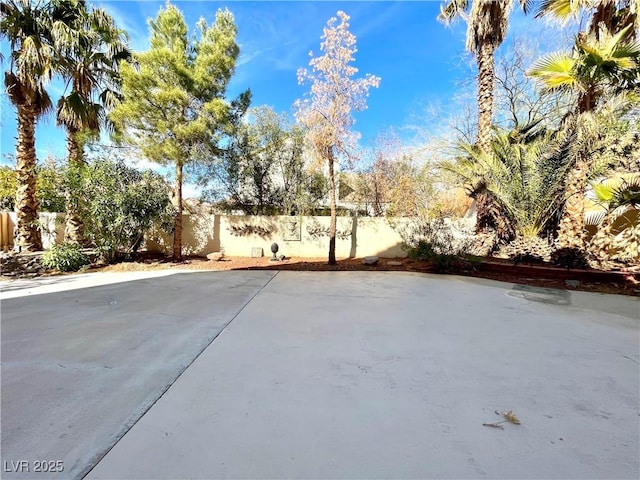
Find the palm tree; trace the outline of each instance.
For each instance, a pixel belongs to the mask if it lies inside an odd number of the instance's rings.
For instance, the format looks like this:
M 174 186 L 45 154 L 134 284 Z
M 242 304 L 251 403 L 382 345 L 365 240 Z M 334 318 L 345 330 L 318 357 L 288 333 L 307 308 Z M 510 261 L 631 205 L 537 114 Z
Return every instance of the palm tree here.
M 438 20 L 448 25 L 460 18 L 465 18 L 467 22 L 466 47 L 475 57 L 478 64 L 478 87 L 477 96 L 478 118 L 477 146 L 484 152 L 488 154 L 491 147 L 494 80 L 494 53 L 501 44 L 506 36 L 508 24 L 508 18 L 513 5 L 513 0 L 496 0 L 492 1 L 472 0 L 450 0 L 442 6 Z M 508 236 L 501 218 L 500 212 L 495 213 L 495 207 L 490 202 L 489 198 L 481 194 L 476 199 L 478 215 L 477 231 L 482 231 L 490 227 L 495 227 L 499 238 Z M 523 10 L 527 12 L 531 0 L 519 0 Z
M 578 92 L 577 114 L 594 111 L 605 90 L 610 91 L 622 91 L 637 87 L 640 57 L 640 43 L 629 39 L 628 33 L 633 26 L 629 25 L 615 34 L 601 32 L 600 35 L 580 33 L 576 39 L 574 51 L 570 53 L 560 52 L 548 55 L 539 60 L 527 73 L 531 76 L 537 78 L 550 90 L 572 90 Z
M 564 181 L 570 166 L 566 160 L 566 153 L 573 139 L 564 133 L 556 134 L 539 128 L 539 121 L 512 131 L 508 131 L 496 129 L 491 141 L 489 155 L 476 146 L 462 143 L 458 146 L 461 156 L 455 161 L 448 161 L 441 163 L 440 167 L 452 173 L 462 181 L 468 193 L 474 195 L 482 192 L 501 208 L 508 228 L 515 233 L 517 244 L 522 251 L 538 251 L 538 257 L 547 257 L 550 253 L 549 244 L 539 237 L 556 214 L 561 204 Z
M 578 100 L 575 117 L 568 121 L 578 129 L 578 135 L 583 138 L 589 136 L 589 132 L 584 131 L 583 125 L 592 121 L 589 117 L 595 110 L 605 91 L 616 92 L 638 88 L 640 75 L 640 43 L 630 39 L 628 33 L 633 25 L 629 25 L 615 34 L 601 31 L 598 38 L 595 33 L 586 34 L 582 33 L 577 36 L 574 50 L 571 54 L 563 53 L 556 53 L 543 58 L 532 67 L 528 74 L 541 80 L 548 89 L 560 89 L 578 91 Z M 573 169 L 567 177 L 565 192 L 565 206 L 560 222 L 558 234 L 558 247 L 584 252 L 586 247 L 586 236 L 584 219 L 585 205 L 585 194 L 591 158 L 588 143 L 585 139 L 586 150 L 575 152 Z
M 26 251 L 40 250 L 42 246 L 40 232 L 38 228 L 38 204 L 36 196 L 36 171 L 35 128 L 37 120 L 52 108 L 52 102 L 44 87 L 53 75 L 55 53 L 51 35 L 53 18 L 51 5 L 29 0 L 2 0 L 0 4 L 0 38 L 6 38 L 10 44 L 9 68 L 5 73 L 5 86 L 10 101 L 16 106 L 18 131 L 16 146 L 16 161 L 17 183 L 16 199 L 17 221 L 17 244 Z
M 541 0 L 535 17 L 550 16 L 564 23 L 572 19 L 577 19 L 582 12 L 587 11 L 592 15 L 587 32 L 599 39 L 602 31 L 614 34 L 624 29 L 628 26 L 633 26 L 626 32 L 626 40 L 634 40 L 640 27 L 638 0 Z
M 84 0 L 70 0 L 76 14 L 70 27 L 78 33 L 72 42 L 64 48 L 60 61 L 63 76 L 71 85 L 71 91 L 59 100 L 57 107 L 57 124 L 65 127 L 67 134 L 68 165 L 71 178 L 78 178 L 84 164 L 83 142 L 87 136 L 96 137 L 107 119 L 105 110 L 113 107 L 119 99 L 118 87 L 119 81 L 119 61 L 131 59 L 131 54 L 126 45 L 126 34 L 117 28 L 112 18 L 102 9 L 88 9 Z M 64 240 L 83 244 L 83 224 L 80 213 L 80 197 L 71 184 L 67 192 L 67 213 Z
M 590 223 L 598 225 L 598 230 L 589 243 L 589 250 L 596 263 L 602 266 L 608 266 L 612 257 L 616 257 L 623 262 L 636 261 L 640 258 L 640 225 L 636 225 L 640 210 L 640 173 L 636 172 L 593 184 L 593 189 L 599 201 L 606 209 L 592 216 Z M 616 239 L 613 233 L 614 223 L 622 223 L 627 226 Z

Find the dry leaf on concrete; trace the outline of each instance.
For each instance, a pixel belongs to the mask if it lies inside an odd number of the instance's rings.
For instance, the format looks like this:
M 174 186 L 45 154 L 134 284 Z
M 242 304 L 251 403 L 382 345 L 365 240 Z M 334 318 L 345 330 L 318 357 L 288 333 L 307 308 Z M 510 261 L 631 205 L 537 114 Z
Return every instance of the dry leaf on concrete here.
M 520 425 L 521 423 L 519 419 L 517 417 L 513 412 L 514 411 L 509 410 L 509 411 L 503 413 L 504 418 L 509 422 L 514 424 L 516 425 Z

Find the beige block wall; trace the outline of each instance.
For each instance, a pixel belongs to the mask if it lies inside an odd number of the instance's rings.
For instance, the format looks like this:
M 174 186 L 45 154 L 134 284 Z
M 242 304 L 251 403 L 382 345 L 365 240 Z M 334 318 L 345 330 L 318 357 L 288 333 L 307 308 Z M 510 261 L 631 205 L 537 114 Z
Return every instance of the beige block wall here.
M 47 249 L 56 244 L 63 242 L 64 236 L 64 225 L 65 213 L 40 212 L 39 217 L 41 228 L 41 235 L 43 248 Z M 14 245 L 14 239 L 15 229 L 17 222 L 17 216 L 16 212 L 0 212 L 0 248 L 5 249 L 11 249 Z
M 251 216 L 193 215 L 183 215 L 183 254 L 203 256 L 214 251 L 222 251 L 229 256 L 251 256 L 252 248 L 261 248 L 265 256 L 271 256 L 270 245 L 275 242 L 279 245 L 279 255 L 302 258 L 325 257 L 328 253 L 328 237 L 329 217 Z M 402 248 L 401 228 L 410 220 L 361 217 L 339 217 L 337 224 L 336 257 L 343 258 L 373 255 L 391 258 L 398 257 L 406 257 L 406 253 Z M 169 252 L 171 248 L 171 236 L 156 231 L 147 239 L 147 249 Z

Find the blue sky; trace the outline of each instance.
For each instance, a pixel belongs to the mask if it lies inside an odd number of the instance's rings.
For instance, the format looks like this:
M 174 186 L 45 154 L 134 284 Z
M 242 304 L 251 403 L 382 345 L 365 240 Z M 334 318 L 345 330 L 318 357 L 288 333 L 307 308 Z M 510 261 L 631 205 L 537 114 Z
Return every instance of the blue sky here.
M 473 65 L 464 51 L 465 23 L 459 22 L 449 29 L 435 20 L 440 7 L 440 1 L 372 2 L 311 1 L 253 2 L 173 1 L 183 13 L 191 29 L 202 15 L 210 23 L 218 8 L 227 8 L 235 15 L 241 52 L 234 77 L 228 89 L 229 99 L 249 87 L 253 93 L 253 105 L 270 105 L 278 111 L 291 112 L 292 103 L 310 88 L 298 85 L 296 74 L 297 68 L 309 66 L 309 51 L 319 54 L 320 37 L 328 19 L 341 9 L 350 15 L 351 30 L 357 37 L 356 65 L 362 74 L 369 73 L 382 77 L 380 87 L 371 91 L 367 110 L 357 115 L 355 129 L 362 134 L 361 145 L 371 145 L 378 134 L 391 127 L 401 132 L 404 126 L 420 118 L 426 128 L 437 128 L 436 120 L 424 115 L 423 105 L 436 104 L 446 112 L 456 106 L 453 98 L 460 89 L 460 82 L 474 76 Z M 155 16 L 165 1 L 95 1 L 95 5 L 104 7 L 114 18 L 120 27 L 128 30 L 133 50 L 145 50 L 148 46 L 147 19 Z M 525 35 L 545 43 L 564 34 L 562 30 L 514 10 L 508 39 Z M 62 159 L 65 155 L 64 131 L 55 126 L 53 115 L 40 121 L 36 133 L 36 146 L 39 159 L 44 159 L 49 153 Z M 1 103 L 2 154 L 13 153 L 16 133 L 15 112 L 4 94 Z M 56 98 L 64 91 L 62 82 L 53 82 L 50 86 L 51 95 Z M 3 41 L 2 50 L 7 59 L 7 44 Z M 475 94 L 471 83 L 469 94 Z

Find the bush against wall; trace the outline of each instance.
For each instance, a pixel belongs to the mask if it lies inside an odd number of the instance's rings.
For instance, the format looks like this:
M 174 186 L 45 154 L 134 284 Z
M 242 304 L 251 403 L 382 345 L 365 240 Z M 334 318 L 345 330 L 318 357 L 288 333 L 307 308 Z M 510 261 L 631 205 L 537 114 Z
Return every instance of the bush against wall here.
M 90 263 L 89 257 L 82 251 L 82 247 L 76 244 L 66 243 L 62 243 L 53 246 L 45 252 L 42 258 L 43 267 L 55 269 L 65 272 L 73 271 L 77 271 Z
M 128 166 L 122 161 L 105 160 L 101 159 L 94 162 L 86 167 L 83 176 L 83 193 L 85 200 L 82 214 L 85 225 L 85 237 L 99 249 L 103 259 L 109 262 L 114 260 L 118 254 L 128 256 L 136 253 L 143 241 L 145 233 L 155 224 L 162 225 L 164 229 L 170 230 L 173 211 L 171 204 L 170 189 L 160 174 L 149 171 L 140 171 Z
M 437 271 L 447 271 L 452 267 L 456 258 L 468 255 L 472 246 L 472 238 L 473 226 L 472 222 L 464 223 L 464 220 L 458 220 L 455 224 L 449 219 L 439 217 L 428 219 L 420 219 L 400 230 L 400 234 L 403 239 L 404 245 L 410 258 L 432 262 Z
M 17 175 L 14 169 L 7 166 L 0 166 L 0 210 L 7 211 L 13 211 L 15 203 L 15 196 L 17 184 Z
M 60 162 L 52 158 L 48 158 L 43 162 L 39 163 L 36 169 L 37 177 L 37 197 L 39 204 L 39 210 L 43 212 L 65 212 L 65 206 L 64 187 L 65 175 L 64 170 Z M 0 210 L 9 211 L 13 211 L 15 207 L 15 200 L 17 184 L 17 175 L 14 168 L 7 166 L 0 166 Z M 7 155 L 8 159 L 14 163 L 13 155 Z

